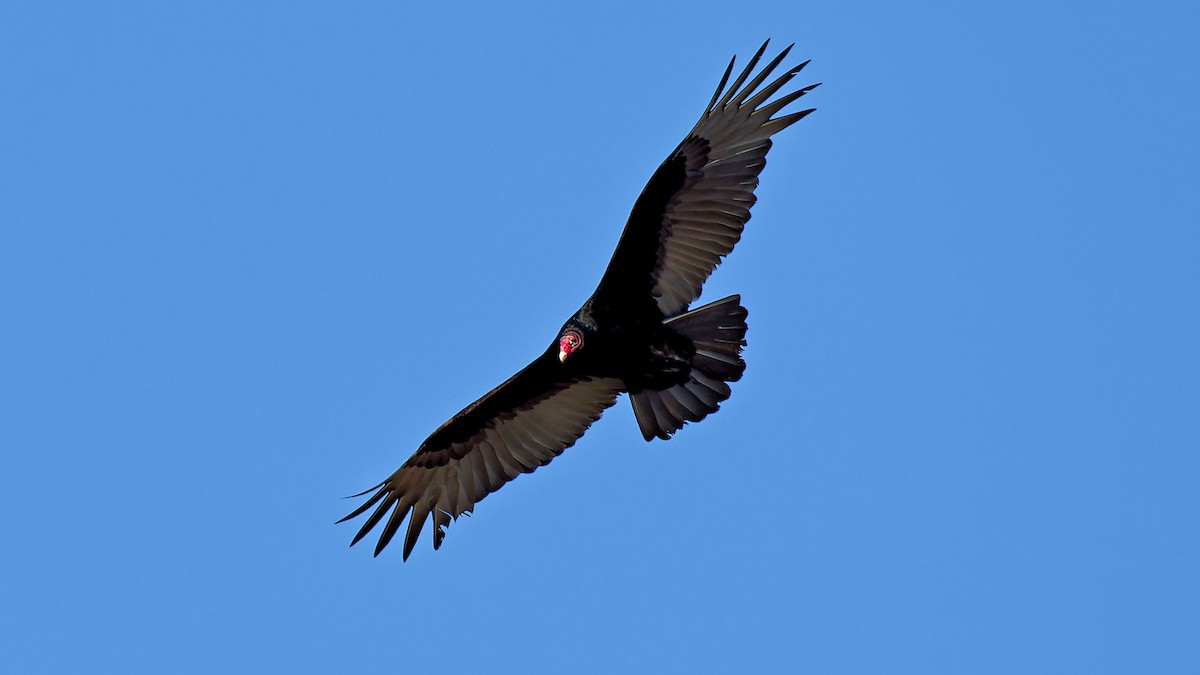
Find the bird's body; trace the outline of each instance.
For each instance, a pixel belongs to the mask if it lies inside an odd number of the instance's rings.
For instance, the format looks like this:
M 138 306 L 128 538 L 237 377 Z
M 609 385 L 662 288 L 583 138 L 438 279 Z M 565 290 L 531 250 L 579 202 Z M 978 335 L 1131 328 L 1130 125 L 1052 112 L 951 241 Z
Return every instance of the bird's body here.
M 395 473 L 378 486 L 367 501 L 343 520 L 353 518 L 376 506 L 352 542 L 357 542 L 388 516 L 375 551 L 376 555 L 387 545 L 411 511 L 402 554 L 407 559 L 426 521 L 433 516 L 435 549 L 439 547 L 450 522 L 517 475 L 534 471 L 573 444 L 621 393 L 628 393 L 644 439 L 667 438 L 688 422 L 697 422 L 718 409 L 746 368 L 740 354 L 745 342 L 747 312 L 736 295 L 690 310 L 708 276 L 738 240 L 755 199 L 753 192 L 773 135 L 813 111 L 807 110 L 778 117 L 772 115 L 816 85 L 767 101 L 806 64 L 793 68 L 759 90 L 766 78 L 788 53 L 789 46 L 742 88 L 766 48 L 765 43 L 727 91 L 732 60 L 700 121 L 654 174 L 635 203 L 614 255 L 593 295 L 564 324 L 550 346 L 529 365 L 439 427 Z
M 579 351 L 578 356 L 562 363 L 569 371 L 604 377 L 614 377 L 622 380 L 625 391 L 638 392 L 647 389 L 662 389 L 682 382 L 691 370 L 690 360 L 695 351 L 691 341 L 663 323 L 664 318 L 654 305 L 647 305 L 642 313 L 616 317 L 610 308 L 596 306 L 594 300 L 590 299 L 563 327 L 560 334 L 573 330 L 579 331 L 589 349 Z

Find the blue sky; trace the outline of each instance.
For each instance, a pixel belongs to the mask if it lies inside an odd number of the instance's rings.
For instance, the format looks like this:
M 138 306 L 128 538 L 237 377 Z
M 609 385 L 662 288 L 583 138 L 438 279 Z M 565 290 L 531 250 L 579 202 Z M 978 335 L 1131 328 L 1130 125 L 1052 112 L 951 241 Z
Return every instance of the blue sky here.
M 1194 672 L 1200 668 L 1200 360 L 1197 11 L 1185 3 L 686 3 L 654 5 L 460 4 L 196 3 L 6 3 L 0 10 L 0 466 L 4 545 L 0 550 L 0 672 L 241 672 L 264 671 L 998 673 Z M 427 533 L 408 563 L 347 544 L 356 527 L 332 524 L 357 503 L 341 499 L 384 478 L 443 420 L 528 362 L 594 287 L 644 180 L 695 121 L 731 54 L 748 57 L 767 36 L 813 62 L 800 79 L 825 83 L 804 101 L 819 111 L 776 138 L 743 241 L 706 287 L 705 300 L 739 292 L 750 311 L 746 374 L 721 412 L 666 442 L 643 443 L 624 400 L 561 459 L 488 498 L 432 552 Z

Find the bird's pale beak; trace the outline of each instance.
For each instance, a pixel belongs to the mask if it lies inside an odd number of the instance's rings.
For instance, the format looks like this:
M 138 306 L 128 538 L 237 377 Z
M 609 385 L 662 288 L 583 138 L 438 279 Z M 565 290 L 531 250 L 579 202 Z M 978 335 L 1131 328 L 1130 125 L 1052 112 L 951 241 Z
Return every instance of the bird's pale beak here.
M 578 335 L 569 332 L 559 340 L 559 361 L 564 364 L 568 356 L 578 349 L 581 343 L 581 340 Z

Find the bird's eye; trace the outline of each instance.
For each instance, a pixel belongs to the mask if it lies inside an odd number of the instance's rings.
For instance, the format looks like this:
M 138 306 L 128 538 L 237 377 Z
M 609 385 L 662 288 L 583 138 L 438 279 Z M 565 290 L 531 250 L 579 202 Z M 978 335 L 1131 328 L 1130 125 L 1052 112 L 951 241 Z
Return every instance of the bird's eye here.
M 565 333 L 564 338 L 569 346 L 573 348 L 578 348 L 581 344 L 582 340 L 580 335 L 573 331 Z

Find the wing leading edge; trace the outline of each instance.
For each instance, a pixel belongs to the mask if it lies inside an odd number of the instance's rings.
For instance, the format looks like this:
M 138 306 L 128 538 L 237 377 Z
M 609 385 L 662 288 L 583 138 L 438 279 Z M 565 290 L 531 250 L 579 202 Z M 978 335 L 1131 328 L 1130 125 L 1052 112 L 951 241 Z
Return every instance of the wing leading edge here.
M 471 511 L 478 502 L 522 473 L 528 473 L 546 464 L 574 444 L 616 399 L 623 387 L 619 379 L 576 376 L 566 377 L 553 348 L 504 383 L 470 405 L 433 433 L 401 467 L 383 482 L 354 497 L 376 491 L 366 502 L 338 522 L 344 522 L 376 507 L 351 542 L 353 546 L 388 516 L 374 551 L 376 556 L 386 547 L 411 511 L 403 548 L 403 557 L 406 561 L 430 515 L 435 525 L 433 548 L 439 548 L 450 522 Z
M 788 55 L 790 45 L 747 82 L 770 42 L 764 43 L 729 88 L 725 88 L 735 62 L 731 60 L 710 102 L 694 128 L 658 168 L 635 203 L 615 251 L 595 294 L 604 304 L 619 305 L 651 294 L 665 317 L 677 316 L 699 297 L 703 284 L 740 238 L 756 198 L 754 194 L 771 142 L 770 137 L 811 113 L 810 109 L 775 117 L 784 108 L 820 84 L 813 84 L 768 101 L 807 65 L 807 61 L 787 71 L 765 86 L 761 85 Z

